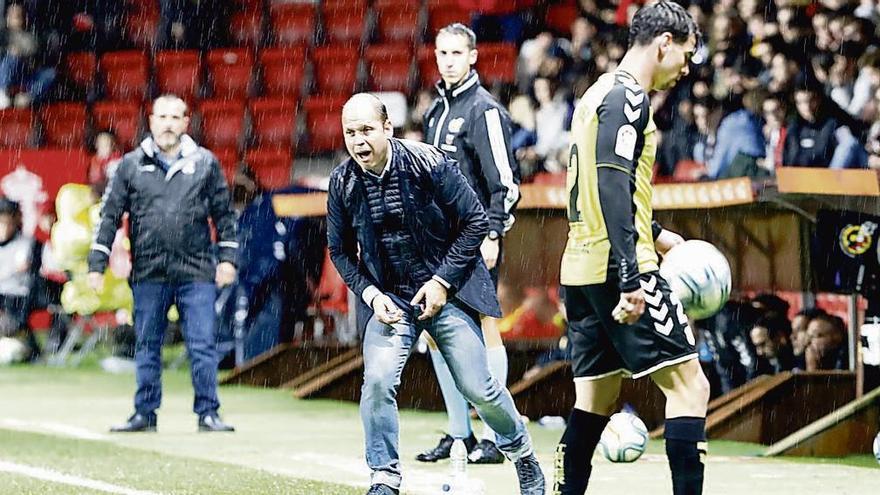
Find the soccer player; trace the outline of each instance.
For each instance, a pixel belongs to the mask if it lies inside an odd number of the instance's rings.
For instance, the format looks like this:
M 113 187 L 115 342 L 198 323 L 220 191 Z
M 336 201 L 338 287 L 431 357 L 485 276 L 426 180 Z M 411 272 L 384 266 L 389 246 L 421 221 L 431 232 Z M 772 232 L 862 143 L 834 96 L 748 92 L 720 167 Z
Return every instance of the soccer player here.
M 657 136 L 647 91 L 668 89 L 687 73 L 700 36 L 696 23 L 679 4 L 662 0 L 643 7 L 634 16 L 629 33 L 630 48 L 615 71 L 601 76 L 584 94 L 574 112 L 567 183 L 569 194 L 568 216 L 570 229 L 560 271 L 569 323 L 576 402 L 557 450 L 554 494 L 585 494 L 591 471 L 591 457 L 610 415 L 614 412 L 623 375 L 650 376 L 666 396 L 665 440 L 675 495 L 693 495 L 702 493 L 705 447 L 705 417 L 710 388 L 696 358 L 695 339 L 681 305 L 658 272 L 658 256 L 682 238 L 652 223 L 652 187 L 650 183 L 657 145 Z
M 519 198 L 519 171 L 510 146 L 510 116 L 500 103 L 481 86 L 478 75 L 473 67 L 477 59 L 476 36 L 472 30 L 460 23 L 455 23 L 441 29 L 436 38 L 435 56 L 441 79 L 436 86 L 438 95 L 424 117 L 425 140 L 455 159 L 489 217 L 489 229 L 479 248 L 497 290 L 502 238 L 514 223 L 513 209 Z M 432 462 L 449 457 L 451 446 L 455 438 L 463 439 L 469 451 L 469 462 L 482 464 L 502 463 L 505 458 L 495 445 L 496 435 L 486 424 L 479 444 L 471 430 L 468 404 L 455 385 L 447 363 L 434 343 L 427 337 L 431 353 L 431 358 L 445 402 L 449 419 L 448 432 L 436 446 L 418 455 L 417 461 Z M 495 317 L 483 317 L 481 327 L 492 376 L 505 386 L 508 370 L 508 360 Z
M 522 495 L 544 495 L 545 480 L 532 450 L 531 439 L 507 389 L 491 377 L 478 322 L 481 314 L 500 316 L 500 308 L 487 271 L 478 250 L 489 226 L 487 215 L 456 164 L 437 148 L 418 142 L 396 139 L 384 105 L 373 95 L 362 93 L 352 96 L 342 109 L 342 127 L 349 157 L 331 172 L 328 199 L 328 248 L 333 263 L 351 290 L 359 296 L 358 322 L 363 336 L 364 377 L 360 405 L 366 440 L 366 460 L 372 471 L 370 495 L 397 495 L 401 485 L 401 471 L 398 452 L 399 430 L 396 395 L 411 346 L 422 330 L 430 334 L 445 357 L 457 387 L 498 434 L 499 448 L 514 462 Z

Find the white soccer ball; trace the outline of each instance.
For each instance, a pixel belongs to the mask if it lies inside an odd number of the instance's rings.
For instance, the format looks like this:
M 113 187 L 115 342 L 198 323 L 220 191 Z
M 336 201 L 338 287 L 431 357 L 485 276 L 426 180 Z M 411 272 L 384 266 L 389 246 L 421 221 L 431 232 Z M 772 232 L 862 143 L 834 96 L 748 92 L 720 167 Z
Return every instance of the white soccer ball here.
M 731 272 L 729 263 L 723 254 L 713 245 L 701 240 L 689 240 L 675 246 L 667 252 L 660 267 L 660 274 L 668 283 L 673 293 L 681 302 L 687 315 L 694 319 L 705 319 L 717 313 L 728 300 L 731 289 Z
M 880 463 L 880 433 L 878 433 L 873 442 L 873 453 L 874 455 L 876 460 Z
M 599 448 L 605 458 L 612 462 L 632 462 L 636 460 L 644 453 L 648 440 L 648 431 L 642 420 L 631 413 L 621 412 L 612 415 L 600 437 Z

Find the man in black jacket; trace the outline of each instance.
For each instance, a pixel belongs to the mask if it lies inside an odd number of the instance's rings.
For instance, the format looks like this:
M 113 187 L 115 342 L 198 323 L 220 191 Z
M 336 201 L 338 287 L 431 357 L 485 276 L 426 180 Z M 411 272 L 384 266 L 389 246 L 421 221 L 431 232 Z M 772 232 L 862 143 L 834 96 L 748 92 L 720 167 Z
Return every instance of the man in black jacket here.
M 181 314 L 186 345 L 192 364 L 192 382 L 195 393 L 194 410 L 198 416 L 199 431 L 233 431 L 232 427 L 223 423 L 216 412 L 220 406 L 217 394 L 217 357 L 215 347 L 215 303 L 217 286 L 230 285 L 236 278 L 235 258 L 238 249 L 234 216 L 230 208 L 228 190 L 216 157 L 185 134 L 189 123 L 186 103 L 175 95 L 162 95 L 154 101 L 149 121 L 151 134 L 137 149 L 125 155 L 103 196 L 100 221 L 89 256 L 89 285 L 98 292 L 103 288 L 103 274 L 108 264 L 111 246 L 123 214 L 128 213 L 133 268 L 130 277 L 134 299 L 134 319 L 136 334 L 137 390 L 135 396 L 135 412 L 126 423 L 110 429 L 115 432 L 156 431 L 156 413 L 161 401 L 161 349 L 170 304 L 176 304 Z M 216 256 L 212 243 L 209 218 L 217 230 Z
M 398 450 L 398 419 L 396 399 L 401 373 L 412 345 L 420 332 L 428 331 L 446 358 L 457 386 L 497 434 L 498 447 L 514 460 L 522 494 L 544 495 L 544 479 L 531 447 L 531 440 L 508 391 L 490 375 L 478 321 L 481 315 L 500 316 L 500 309 L 491 279 L 478 250 L 488 226 L 486 214 L 456 164 L 436 148 L 420 143 L 391 138 L 393 129 L 381 100 L 369 94 L 356 94 L 343 106 L 342 121 L 346 146 L 351 157 L 331 172 L 327 212 L 329 253 L 334 264 L 346 283 L 359 299 L 358 323 L 363 335 L 364 377 L 360 407 L 366 438 L 366 460 L 373 473 L 368 495 L 398 494 L 401 480 Z
M 441 79 L 436 86 L 438 96 L 424 118 L 426 142 L 438 147 L 457 161 L 466 179 L 477 195 L 489 218 L 489 229 L 480 246 L 480 251 L 497 288 L 502 237 L 514 224 L 513 210 L 519 199 L 519 170 L 510 146 L 511 122 L 507 112 L 480 83 L 478 75 L 472 68 L 477 59 L 476 38 L 474 32 L 462 24 L 456 23 L 442 28 L 437 35 L 435 55 Z M 433 364 L 449 415 L 448 432 L 436 446 L 418 455 L 417 461 L 434 462 L 448 457 L 453 439 L 463 439 L 470 452 L 469 461 L 476 463 L 502 463 L 504 458 L 493 443 L 494 433 L 487 427 L 483 433 L 484 439 L 478 443 L 471 430 L 468 404 L 454 384 L 448 365 L 434 343 L 428 338 Z M 490 369 L 493 375 L 502 385 L 506 384 L 508 365 L 507 355 L 494 317 L 484 317 L 481 323 Z

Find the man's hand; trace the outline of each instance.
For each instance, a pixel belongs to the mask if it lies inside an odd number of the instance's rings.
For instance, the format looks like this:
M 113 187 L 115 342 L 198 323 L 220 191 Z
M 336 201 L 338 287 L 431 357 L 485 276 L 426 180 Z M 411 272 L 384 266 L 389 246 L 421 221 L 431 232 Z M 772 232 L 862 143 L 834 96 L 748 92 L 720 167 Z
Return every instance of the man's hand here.
M 436 315 L 447 302 L 447 289 L 440 283 L 432 278 L 421 287 L 410 303 L 414 306 L 418 305 L 424 300 L 424 308 L 418 318 L 420 320 L 426 320 Z
M 97 293 L 101 293 L 103 291 L 104 283 L 104 274 L 97 272 L 89 272 L 87 276 L 87 285 L 93 290 Z
M 480 252 L 488 269 L 493 269 L 497 264 L 499 252 L 499 241 L 496 239 L 492 240 L 487 237 L 485 237 L 480 247 Z
M 221 288 L 232 284 L 235 280 L 237 272 L 236 268 L 232 263 L 226 262 L 222 262 L 217 265 L 215 280 L 217 286 Z
M 612 316 L 618 323 L 631 325 L 636 322 L 644 312 L 645 308 L 643 289 L 639 288 L 634 291 L 620 294 L 620 300 L 616 307 L 612 310 Z
M 684 238 L 680 235 L 674 232 L 664 229 L 663 228 L 655 241 L 655 249 L 661 256 L 665 256 L 667 252 L 677 245 L 685 242 Z
M 379 294 L 374 297 L 371 303 L 374 312 L 378 321 L 385 324 L 390 325 L 398 322 L 402 318 L 403 312 L 395 304 L 390 297 L 384 294 Z

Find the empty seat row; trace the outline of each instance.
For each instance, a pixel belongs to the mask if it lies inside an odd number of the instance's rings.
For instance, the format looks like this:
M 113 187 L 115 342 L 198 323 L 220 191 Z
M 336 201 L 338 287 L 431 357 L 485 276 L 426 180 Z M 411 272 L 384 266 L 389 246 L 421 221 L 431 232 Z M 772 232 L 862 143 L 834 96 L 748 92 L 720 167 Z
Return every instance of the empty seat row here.
M 377 44 L 366 46 L 362 56 L 358 49 L 343 45 L 333 45 L 309 49 L 303 46 L 263 49 L 255 55 L 251 50 L 243 48 L 217 49 L 206 52 L 205 56 L 196 50 L 160 51 L 154 57 L 154 77 L 158 93 L 171 92 L 191 101 L 203 94 L 209 94 L 216 98 L 242 99 L 256 92 L 257 79 L 261 82 L 262 93 L 268 96 L 287 96 L 298 99 L 307 74 L 306 67 L 311 63 L 314 86 L 318 93 L 350 93 L 361 88 L 361 59 L 365 76 L 364 87 L 369 90 L 410 92 L 416 71 L 420 87 L 428 87 L 439 79 L 432 46 L 422 46 L 418 53 L 418 64 L 413 66 L 413 49 L 407 44 Z M 78 52 L 67 54 L 63 70 L 72 85 L 86 91 L 92 89 L 100 73 L 106 99 L 123 101 L 144 99 L 149 96 L 150 78 L 150 60 L 145 52 L 133 50 L 104 53 L 99 60 L 93 52 Z M 479 54 L 477 68 L 486 83 L 513 82 L 515 77 L 517 53 L 514 45 L 502 43 L 485 43 L 478 45 Z M 202 61 L 207 68 L 203 74 Z
M 29 109 L 11 109 L 0 111 L 0 147 L 28 147 L 37 141 L 34 132 L 38 121 L 42 142 L 49 147 L 85 147 L 90 125 L 95 131 L 112 130 L 125 150 L 133 149 L 146 131 L 145 106 L 137 101 L 123 102 L 103 101 L 95 103 L 89 110 L 83 103 L 61 102 L 45 106 L 36 113 Z M 248 102 L 224 100 L 202 100 L 193 110 L 193 132 L 202 144 L 211 149 L 229 148 L 240 149 L 244 147 L 287 150 L 291 153 L 297 146 L 298 101 L 280 97 L 253 99 Z M 309 152 L 319 153 L 338 150 L 342 144 L 340 117 L 345 98 L 337 96 L 314 96 L 305 100 L 302 106 Z

